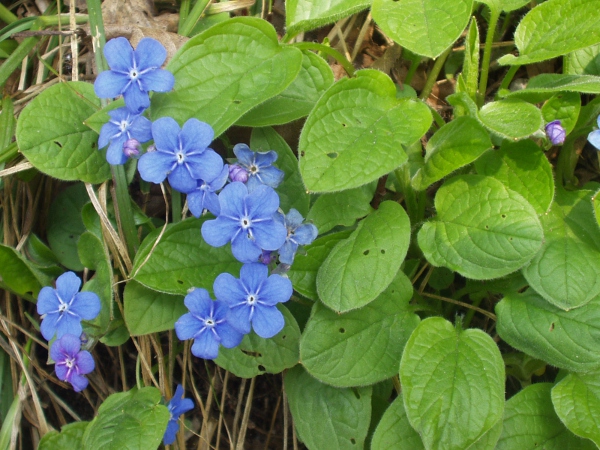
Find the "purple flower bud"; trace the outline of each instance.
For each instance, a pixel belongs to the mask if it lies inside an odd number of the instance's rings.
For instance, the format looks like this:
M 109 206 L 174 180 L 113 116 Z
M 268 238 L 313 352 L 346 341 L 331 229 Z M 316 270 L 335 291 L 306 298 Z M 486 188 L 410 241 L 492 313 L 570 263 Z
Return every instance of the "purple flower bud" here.
M 259 258 L 259 259 L 264 265 L 268 265 L 275 261 L 276 259 L 276 252 L 272 251 L 264 250 Z
M 140 142 L 135 139 L 128 139 L 123 145 L 123 153 L 129 158 L 136 158 L 139 156 L 141 147 L 140 146 Z
M 233 164 L 229 166 L 229 178 L 232 182 L 236 181 L 244 183 L 246 183 L 248 179 L 248 173 L 244 168 L 239 165 L 235 164 Z
M 545 126 L 546 133 L 550 141 L 555 145 L 560 145 L 564 143 L 566 135 L 566 131 L 562 126 L 560 120 L 556 120 L 549 123 Z

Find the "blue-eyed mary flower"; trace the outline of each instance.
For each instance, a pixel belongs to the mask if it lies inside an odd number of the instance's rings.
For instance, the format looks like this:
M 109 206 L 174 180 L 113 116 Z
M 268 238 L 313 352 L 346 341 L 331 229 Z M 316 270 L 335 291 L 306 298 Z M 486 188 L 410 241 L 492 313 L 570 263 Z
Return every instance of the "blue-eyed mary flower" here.
M 275 151 L 261 152 L 254 152 L 245 144 L 236 144 L 233 150 L 238 160 L 237 164 L 246 170 L 248 177 L 246 184 L 250 193 L 258 186 L 262 184 L 275 188 L 280 184 L 284 176 L 284 172 L 271 165 L 276 161 L 278 156 Z
M 218 196 L 220 207 L 220 214 L 216 219 L 204 222 L 201 229 L 202 236 L 209 245 L 219 247 L 231 242 L 233 256 L 240 261 L 246 263 L 257 262 L 263 250 L 277 250 L 285 243 L 287 233 L 285 227 L 274 218 L 279 205 L 279 198 L 277 194 L 272 188 L 262 185 L 249 193 L 247 186 L 239 182 L 233 182 L 226 186 Z
M 71 334 L 65 334 L 54 342 L 50 349 L 50 355 L 55 364 L 55 371 L 58 378 L 63 381 L 66 381 L 72 384 L 75 391 L 79 392 L 87 387 L 88 381 L 84 375 L 93 371 L 95 367 L 94 359 L 89 352 L 84 350 L 80 350 L 81 342 L 79 337 Z
M 285 225 L 287 232 L 287 237 L 285 242 L 279 250 L 279 259 L 281 263 L 291 265 L 299 246 L 311 244 L 318 235 L 317 227 L 310 223 L 303 224 L 303 217 L 298 211 L 292 208 L 287 215 L 277 215 L 278 220 Z
M 170 91 L 174 84 L 174 76 L 168 71 L 160 68 L 166 59 L 167 53 L 163 45 L 155 39 L 149 38 L 143 38 L 134 51 L 128 40 L 122 37 L 118 37 L 107 42 L 104 49 L 104 54 L 111 70 L 102 72 L 98 76 L 94 84 L 95 94 L 101 98 L 113 98 L 123 94 L 126 107 L 134 113 L 140 113 L 150 105 L 149 91 L 165 92 Z
M 291 280 L 280 275 L 268 275 L 268 267 L 259 263 L 242 265 L 239 280 L 228 273 L 221 273 L 214 282 L 213 289 L 218 300 L 225 302 L 231 310 L 230 315 L 230 323 L 244 333 L 249 333 L 252 327 L 258 336 L 265 338 L 271 338 L 281 331 L 285 324 L 282 313 L 278 310 L 276 305 L 289 300 L 293 292 Z
M 108 162 L 113 165 L 125 164 L 129 156 L 127 152 L 130 147 L 126 147 L 127 142 L 135 140 L 139 143 L 143 143 L 152 139 L 151 126 L 151 122 L 146 118 L 137 114 L 133 114 L 126 108 L 118 108 L 108 112 L 110 118 L 108 122 L 102 126 L 99 137 L 98 145 L 99 149 L 109 145 L 106 156 Z
M 229 307 L 225 303 L 218 301 L 213 301 L 206 290 L 202 288 L 195 288 L 184 298 L 184 303 L 190 312 L 183 315 L 175 324 L 175 331 L 180 340 L 194 339 L 191 351 L 196 357 L 207 359 L 215 359 L 218 355 L 220 345 L 229 348 L 237 347 L 244 335 L 231 325 L 229 318 L 230 312 Z
M 229 173 L 229 165 L 224 165 L 222 170 L 218 177 L 209 182 L 202 180 L 198 180 L 197 188 L 187 195 L 188 206 L 191 213 L 196 217 L 200 217 L 204 210 L 208 210 L 217 217 L 220 212 L 220 206 L 217 194 L 216 192 L 223 188 L 227 180 Z
M 41 332 L 44 338 L 50 342 L 56 332 L 58 339 L 67 334 L 71 334 L 79 338 L 82 332 L 81 320 L 92 320 L 100 313 L 101 305 L 98 295 L 92 292 L 78 292 L 82 281 L 72 272 L 66 272 L 56 279 L 56 289 L 49 287 L 43 287 L 38 296 L 37 309 L 43 320 L 40 326 Z
M 600 129 L 598 129 L 593 131 L 588 134 L 588 140 L 596 149 L 600 150 Z M 600 128 L 600 116 L 598 116 L 597 120 L 597 124 L 599 128 Z
M 219 176 L 223 167 L 222 158 L 213 150 L 208 148 L 214 136 L 214 132 L 211 126 L 194 118 L 188 120 L 181 129 L 173 118 L 163 117 L 152 123 L 152 134 L 154 139 L 155 151 L 145 153 L 139 160 L 138 169 L 143 180 L 159 184 L 168 178 L 171 187 L 180 192 L 187 193 L 196 189 L 198 184 L 197 180 L 213 180 Z
M 194 408 L 194 404 L 192 400 L 184 397 L 184 391 L 182 386 L 178 385 L 173 397 L 167 405 L 170 415 L 166 430 L 163 438 L 163 442 L 166 446 L 172 444 L 175 440 L 178 429 L 179 431 L 179 426 L 178 422 L 181 415 L 193 409 Z
M 563 128 L 560 120 L 555 120 L 550 122 L 545 126 L 545 130 L 549 140 L 551 141 L 553 145 L 561 145 L 565 142 L 566 132 L 564 128 Z

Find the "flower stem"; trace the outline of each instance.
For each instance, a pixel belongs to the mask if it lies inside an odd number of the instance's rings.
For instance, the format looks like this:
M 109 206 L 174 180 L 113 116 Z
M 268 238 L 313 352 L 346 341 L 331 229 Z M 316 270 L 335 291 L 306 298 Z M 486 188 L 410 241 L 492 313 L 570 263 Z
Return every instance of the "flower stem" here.
M 500 88 L 499 87 L 500 90 L 505 89 L 509 89 L 510 84 L 512 81 L 515 75 L 521 66 L 519 65 L 514 65 L 510 67 L 510 68 L 502 81 Z
M 324 53 L 332 57 L 343 66 L 349 77 L 354 77 L 355 74 L 355 70 L 351 62 L 346 59 L 346 57 L 336 50 L 326 45 L 312 42 L 299 42 L 301 43 L 289 44 L 301 50 L 310 50 L 319 51 Z
M 500 16 L 500 8 L 490 8 L 491 13 L 486 38 L 481 70 L 478 99 L 480 103 L 479 106 L 481 107 L 485 98 L 485 94 L 487 86 L 491 56 L 496 27 Z
M 122 232 L 122 237 L 125 241 L 130 258 L 133 260 L 139 244 L 136 225 L 134 221 L 133 210 L 131 206 L 131 200 L 129 194 L 124 165 L 111 166 L 116 195 L 115 212 L 117 217 L 119 228 Z
M 442 53 L 436 60 L 434 65 L 427 77 L 426 83 L 419 97 L 424 100 L 428 98 L 431 92 L 439 74 L 444 65 L 444 64 L 452 49 L 452 47 L 450 47 Z
M 106 43 L 105 32 L 103 22 L 101 7 L 101 0 L 88 0 L 87 5 L 89 17 L 90 31 L 92 38 L 93 49 L 95 57 L 98 73 L 109 69 L 108 65 L 104 57 L 103 50 Z
M 196 0 L 194 6 L 189 14 L 185 20 L 179 27 L 178 34 L 185 36 L 189 36 L 198 21 L 208 6 L 211 0 Z
M 182 208 L 181 193 L 171 188 L 171 195 L 172 217 L 172 223 L 176 223 L 180 222 L 182 218 L 181 216 Z

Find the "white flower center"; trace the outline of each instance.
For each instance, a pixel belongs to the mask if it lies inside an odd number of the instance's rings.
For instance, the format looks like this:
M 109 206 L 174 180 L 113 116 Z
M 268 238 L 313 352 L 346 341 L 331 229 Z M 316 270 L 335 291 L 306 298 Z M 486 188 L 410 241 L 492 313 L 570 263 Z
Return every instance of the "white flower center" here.
M 247 298 L 247 303 L 252 306 L 253 305 L 256 303 L 257 299 L 254 294 L 250 294 Z
M 73 358 L 66 358 L 65 360 L 65 364 L 67 368 L 71 369 L 75 364 L 75 359 Z
M 186 157 L 184 153 L 180 151 L 176 153 L 177 158 L 177 162 L 178 164 L 182 164 L 185 161 Z
M 125 132 L 127 130 L 128 126 L 129 125 L 127 120 L 122 120 L 119 125 L 121 132 Z
M 249 172 L 254 175 L 255 174 L 259 172 L 259 167 L 254 164 L 253 164 L 249 166 Z
M 59 313 L 62 313 L 68 310 L 68 304 L 61 302 L 58 309 Z
M 240 223 L 243 229 L 245 230 L 249 228 L 252 224 L 251 220 L 247 217 L 243 217 L 240 221 Z
M 139 75 L 139 73 L 137 69 L 136 68 L 132 68 L 129 73 L 129 78 L 133 81 L 137 79 Z
M 205 320 L 205 326 L 211 328 L 215 326 L 215 321 L 211 318 L 209 318 Z

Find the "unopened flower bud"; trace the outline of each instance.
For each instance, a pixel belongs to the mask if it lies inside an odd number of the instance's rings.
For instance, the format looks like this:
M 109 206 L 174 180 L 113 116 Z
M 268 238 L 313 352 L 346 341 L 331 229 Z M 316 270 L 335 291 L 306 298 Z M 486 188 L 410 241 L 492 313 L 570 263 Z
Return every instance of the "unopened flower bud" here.
M 566 131 L 562 126 L 560 120 L 556 120 L 549 123 L 545 126 L 546 133 L 550 141 L 555 145 L 560 145 L 564 143 L 566 135 Z
M 263 249 L 262 254 L 259 258 L 260 262 L 261 262 L 265 265 L 268 265 L 275 261 L 277 256 L 276 252 L 272 251 L 264 250 Z
M 123 145 L 123 153 L 129 158 L 135 158 L 139 157 L 141 146 L 140 147 L 140 142 L 135 139 L 128 139 Z
M 244 183 L 246 183 L 248 179 L 248 172 L 242 167 L 236 164 L 233 164 L 229 166 L 229 177 L 232 182 L 236 181 Z

